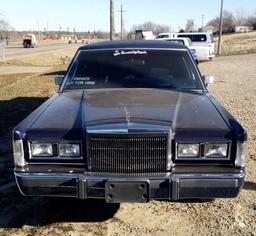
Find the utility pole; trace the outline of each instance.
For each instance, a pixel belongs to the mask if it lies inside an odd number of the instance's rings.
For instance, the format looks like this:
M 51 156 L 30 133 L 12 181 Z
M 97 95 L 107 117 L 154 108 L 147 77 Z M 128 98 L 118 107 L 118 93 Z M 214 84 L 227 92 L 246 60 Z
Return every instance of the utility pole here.
M 202 14 L 202 29 L 201 27 L 202 31 L 203 33 L 204 23 L 204 14 Z
M 2 48 L 2 62 L 6 61 L 5 60 L 5 52 L 6 42 L 2 41 L 1 43 L 0 41 L 0 48 Z
M 121 18 L 120 16 L 121 22 L 121 40 L 123 40 L 124 36 L 124 13 L 126 12 L 123 8 L 123 4 L 121 4 L 121 11 L 120 9 Z
M 5 62 L 5 45 L 3 45 L 2 50 L 2 62 Z
M 38 42 L 40 42 L 41 38 L 40 28 L 40 24 L 39 20 L 37 20 L 38 34 Z
M 222 35 L 223 21 L 223 0 L 221 0 L 221 6 L 220 15 L 219 30 L 219 35 L 218 44 L 218 48 L 217 55 L 221 55 L 221 39 Z
M 115 21 L 114 17 L 115 19 L 114 14 L 114 0 L 110 0 L 110 40 L 113 40 L 115 35 Z
M 124 25 L 123 16 L 123 6 L 121 3 L 121 40 L 123 40 L 123 29 Z

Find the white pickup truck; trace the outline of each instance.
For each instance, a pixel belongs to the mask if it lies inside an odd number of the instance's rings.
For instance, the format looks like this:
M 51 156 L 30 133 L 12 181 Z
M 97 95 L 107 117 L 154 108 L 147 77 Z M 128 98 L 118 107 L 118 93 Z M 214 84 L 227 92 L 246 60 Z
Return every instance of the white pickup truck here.
M 176 38 L 188 38 L 192 41 L 192 45 L 191 48 L 195 49 L 197 53 L 198 61 L 204 61 L 211 60 L 214 56 L 215 58 L 214 49 L 214 44 L 212 40 L 212 33 L 208 32 L 193 32 L 189 33 L 183 32 L 185 33 L 162 33 L 157 36 L 156 39 Z
M 191 38 L 158 38 L 155 40 L 162 40 L 169 41 L 169 42 L 181 44 L 187 47 L 189 50 L 195 62 L 198 64 L 198 58 L 196 50 L 193 48 L 192 43 L 190 39 Z

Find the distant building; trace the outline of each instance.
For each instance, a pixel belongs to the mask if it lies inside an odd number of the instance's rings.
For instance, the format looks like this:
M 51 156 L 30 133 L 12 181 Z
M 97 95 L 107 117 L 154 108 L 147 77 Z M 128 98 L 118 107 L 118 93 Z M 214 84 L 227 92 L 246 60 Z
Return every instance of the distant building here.
M 47 35 L 46 35 L 44 39 L 47 40 L 60 40 L 60 35 L 56 34 L 49 34 Z
M 60 34 L 60 39 L 63 41 L 68 41 L 76 39 L 76 36 L 73 34 L 62 34 L 61 36 Z
M 235 28 L 235 32 L 238 33 L 251 32 L 253 29 L 253 27 L 245 26 L 236 26 Z

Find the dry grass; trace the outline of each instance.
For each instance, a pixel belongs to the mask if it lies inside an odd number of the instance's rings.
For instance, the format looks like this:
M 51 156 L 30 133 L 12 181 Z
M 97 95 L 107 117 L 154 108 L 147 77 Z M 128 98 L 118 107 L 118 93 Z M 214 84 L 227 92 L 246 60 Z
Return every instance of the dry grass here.
M 13 74 L 9 75 L 1 75 L 0 78 L 0 100 L 8 100 L 19 97 L 48 97 L 52 95 L 56 90 L 57 88 L 54 84 L 53 76 L 52 75 L 18 74 Z
M 71 48 L 67 48 L 54 51 L 45 53 L 40 53 L 38 54 L 25 56 L 16 58 L 17 59 L 12 59 L 8 61 L 8 64 L 22 66 L 45 66 L 49 67 L 56 66 L 63 64 L 61 58 L 66 57 L 70 58 L 67 62 L 71 60 L 79 46 L 75 46 Z
M 56 50 L 50 52 L 40 53 L 33 55 L 29 55 L 21 57 L 19 57 L 15 59 L 8 60 L 6 64 L 22 66 L 48 66 L 46 67 L 53 66 L 58 66 L 62 64 L 62 62 L 61 58 L 66 57 L 70 59 L 66 62 L 69 62 L 73 57 L 78 48 L 82 45 L 80 44 L 74 44 L 73 46 L 68 48 Z M 46 41 L 42 44 L 57 43 L 55 42 L 63 43 L 63 41 Z M 103 40 L 89 40 L 91 44 L 92 43 L 99 42 Z M 1 61 L 0 64 L 1 66 Z
M 0 78 L 0 90 L 2 94 L 4 91 L 4 87 L 14 83 L 14 85 L 18 81 L 25 77 L 25 78 L 30 76 L 34 74 L 28 73 L 24 74 L 20 74 L 8 75 L 1 75 Z M 0 99 L 4 97 L 2 95 L 1 93 Z
M 228 35 L 224 35 L 222 41 L 222 54 L 225 55 L 245 54 L 250 53 L 255 53 L 256 51 L 256 32 L 252 32 L 248 33 L 244 33 Z
M 8 61 L 8 64 L 12 65 L 27 66 L 46 66 L 50 67 L 54 66 L 58 66 L 62 64 L 61 58 L 66 57 L 70 59 L 66 62 L 69 62 L 74 55 L 79 45 L 75 45 L 71 48 L 62 49 L 51 52 L 43 53 L 21 57 L 14 59 Z M 245 33 L 228 35 L 224 35 L 222 41 L 222 55 L 230 55 L 243 54 L 252 53 L 256 52 L 256 32 L 252 32 L 248 33 Z M 215 44 L 217 48 L 217 41 Z
M 11 132 L 14 126 L 16 125 L 41 104 L 51 96 L 57 91 L 57 87 L 54 83 L 53 75 L 50 73 L 45 75 L 31 74 L 20 74 L 4 75 L 0 75 L 0 131 L 1 129 L 0 137 L 6 135 Z M 65 69 L 65 66 L 54 69 L 57 71 Z

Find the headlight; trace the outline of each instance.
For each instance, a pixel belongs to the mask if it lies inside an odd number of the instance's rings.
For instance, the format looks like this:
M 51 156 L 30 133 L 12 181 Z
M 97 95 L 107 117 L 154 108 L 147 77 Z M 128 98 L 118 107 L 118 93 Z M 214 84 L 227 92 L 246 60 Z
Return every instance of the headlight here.
M 228 145 L 226 144 L 207 144 L 205 148 L 206 148 L 205 153 L 205 157 L 210 158 L 223 158 L 227 157 Z
M 78 144 L 65 144 L 61 143 L 63 144 L 59 144 L 59 155 L 62 157 L 79 157 L 81 156 L 80 151 L 80 145 Z
M 31 153 L 33 157 L 48 157 L 53 156 L 53 148 L 52 144 L 44 143 L 32 143 L 31 146 Z
M 199 155 L 199 144 L 178 144 L 178 151 L 177 156 L 182 158 L 183 157 L 198 157 Z
M 237 143 L 236 157 L 235 162 L 235 166 L 242 167 L 244 167 L 246 162 L 247 156 L 247 142 L 242 142 L 244 143 Z

